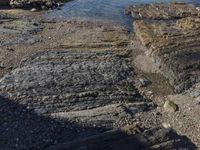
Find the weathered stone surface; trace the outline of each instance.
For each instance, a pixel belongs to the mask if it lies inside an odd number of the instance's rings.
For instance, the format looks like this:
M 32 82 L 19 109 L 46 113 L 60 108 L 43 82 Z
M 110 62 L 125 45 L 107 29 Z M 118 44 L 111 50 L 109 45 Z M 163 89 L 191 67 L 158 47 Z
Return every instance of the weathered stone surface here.
M 49 113 L 53 113 L 65 111 L 83 110 L 103 106 L 109 104 L 113 104 L 128 101 L 140 101 L 141 97 L 134 86 L 133 78 L 134 72 L 132 68 L 128 63 L 128 57 L 109 51 L 103 52 L 80 52 L 67 50 L 69 51 L 53 52 L 48 52 L 37 54 L 24 62 L 21 67 L 14 70 L 9 74 L 3 77 L 0 81 L 0 85 L 1 91 L 7 93 L 8 96 L 22 104 L 25 104 L 29 108 L 35 109 L 35 111 L 42 114 Z
M 199 18 L 193 17 L 187 17 L 180 19 L 176 20 L 172 17 L 165 21 L 165 18 L 160 18 L 163 20 L 138 20 L 134 22 L 134 27 L 137 37 L 141 40 L 142 44 L 148 48 L 146 54 L 152 57 L 155 62 L 160 68 L 164 75 L 168 78 L 170 82 L 174 87 L 176 92 L 180 92 L 184 91 L 188 89 L 200 81 L 200 51 L 199 47 L 200 47 L 199 43 L 200 37 Z M 175 11 L 176 5 L 170 5 L 166 5 L 166 7 L 169 7 L 172 12 Z M 186 10 L 190 10 L 191 6 L 189 5 L 184 5 L 186 8 Z M 195 13 L 197 11 L 191 9 L 191 13 Z M 161 7 L 164 7 L 165 5 L 161 3 Z M 162 13 L 165 13 L 165 9 L 162 10 Z M 152 6 L 146 5 L 147 8 Z M 138 10 L 143 11 L 138 8 Z M 189 16 L 194 16 L 190 14 Z
M 123 126 L 137 118 L 136 114 L 138 115 L 155 107 L 154 104 L 142 98 L 134 86 L 134 71 L 131 66 L 129 52 L 103 51 L 99 52 L 91 51 L 86 51 L 66 50 L 64 51 L 58 51 L 40 52 L 23 61 L 20 66 L 3 77 L 0 81 L 0 98 L 2 106 L 0 108 L 0 115 L 2 119 L 2 125 L 0 119 L 0 131 L 7 131 L 1 136 L 6 137 L 6 142 L 2 142 L 1 146 L 6 149 L 19 149 L 23 148 L 28 149 L 43 149 L 48 146 L 66 141 L 70 141 L 89 136 L 98 134 L 98 133 Z M 16 129 L 13 133 L 12 140 L 8 140 L 12 129 Z M 21 140 L 25 138 L 29 140 Z M 23 134 L 18 134 L 23 131 Z M 16 137 L 19 140 L 15 141 Z M 10 131 L 5 130 L 6 128 Z
M 134 25 L 136 33 L 141 40 L 143 44 L 147 46 L 150 49 L 146 53 L 153 58 L 155 62 L 159 65 L 165 76 L 170 79 L 170 83 L 174 86 L 176 91 L 180 92 L 186 90 L 196 83 L 200 82 L 200 59 L 199 38 L 200 40 L 199 33 L 200 32 L 199 28 L 194 28 L 188 29 L 178 27 L 178 23 L 154 22 L 153 23 L 142 21 L 136 21 Z
M 0 139 L 1 150 L 22 150 L 22 149 L 26 150 L 30 149 L 39 150 L 43 150 L 51 145 L 61 143 L 59 142 L 69 141 L 93 135 L 105 131 L 104 129 L 82 127 L 75 124 L 71 124 L 67 121 L 65 122 L 60 120 L 52 119 L 49 117 L 39 116 L 30 110 L 27 110 L 26 106 L 20 105 L 18 103 L 14 103 L 12 100 L 6 99 L 0 96 Z
M 182 150 L 180 149 L 191 150 L 189 149 L 195 150 L 196 148 L 188 139 L 177 135 L 176 133 L 171 130 L 157 127 L 153 128 L 143 131 L 136 127 L 129 127 L 119 130 L 114 130 L 100 134 L 99 135 L 86 138 L 66 143 L 60 144 L 46 149 L 49 150 L 81 150 L 79 149 L 89 150 L 133 150 L 131 149 L 138 150 L 145 150 L 149 149 L 158 150 L 160 149 L 165 150 Z
M 125 13 L 131 15 L 135 18 L 133 19 L 145 19 L 162 20 L 177 19 L 185 17 L 195 16 L 199 16 L 200 14 L 199 8 L 191 4 L 190 5 L 183 3 L 176 3 L 172 4 L 148 4 L 137 6 L 130 6 L 126 9 Z
M 42 30 L 42 26 L 34 22 L 29 20 L 25 20 L 9 19 L 3 18 L 0 27 L 0 34 L 4 36 L 1 36 L 0 39 L 0 53 L 2 52 L 1 48 L 4 46 L 10 46 L 16 44 L 24 43 L 28 43 L 31 44 L 31 40 L 34 40 L 34 34 Z M 5 55 L 5 53 L 1 55 Z
M 63 120 L 66 120 L 70 122 L 79 124 L 84 126 L 85 125 L 93 127 L 103 127 L 109 129 L 110 129 L 123 126 L 129 124 L 130 121 L 134 119 L 136 114 L 144 112 L 154 108 L 154 104 L 146 101 L 147 102 L 141 102 L 118 104 L 107 105 L 103 107 L 96 108 L 87 110 L 75 111 L 69 112 L 65 112 L 53 113 L 50 115 L 54 118 L 59 118 Z
M 129 43 L 129 31 L 125 28 L 121 26 L 118 25 L 99 22 L 94 22 L 83 20 L 78 20 L 80 21 L 75 20 L 71 20 L 66 23 L 62 25 L 60 25 L 60 29 L 64 29 L 63 33 L 62 33 L 64 37 L 62 37 L 60 46 L 66 48 L 95 48 L 100 49 L 98 48 L 116 47 L 114 48 L 126 47 Z
M 163 107 L 165 111 L 170 112 L 174 112 L 178 110 L 178 106 L 172 101 L 170 100 L 166 100 Z
M 11 0 L 10 3 L 11 6 L 15 8 L 19 8 L 34 7 L 38 7 L 42 8 L 42 6 L 44 6 L 48 8 L 51 8 L 57 5 L 56 2 L 56 0 Z

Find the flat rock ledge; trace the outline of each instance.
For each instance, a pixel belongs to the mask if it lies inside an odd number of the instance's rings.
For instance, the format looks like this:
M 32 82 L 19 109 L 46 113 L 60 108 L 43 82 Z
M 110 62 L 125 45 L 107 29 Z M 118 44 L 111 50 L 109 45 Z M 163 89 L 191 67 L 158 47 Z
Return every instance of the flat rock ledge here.
M 194 16 L 192 17 L 198 16 L 200 15 L 200 11 L 199 7 L 197 7 L 191 4 L 179 3 L 166 4 L 162 3 L 158 3 L 156 4 L 147 4 L 135 6 L 130 6 L 127 8 L 126 8 L 125 12 L 127 15 L 131 15 L 134 19 L 140 19 L 145 20 L 143 19 L 156 20 L 167 20 L 180 19 L 185 17 L 189 17 Z
M 72 111 L 89 109 L 107 105 L 110 104 L 122 103 L 126 101 L 140 102 L 142 98 L 134 86 L 133 78 L 134 72 L 133 68 L 128 63 L 128 58 L 125 58 L 116 53 L 107 51 L 108 52 L 78 52 L 67 50 L 69 51 L 53 52 L 46 52 L 37 54 L 24 61 L 20 67 L 15 69 L 11 73 L 4 76 L 0 81 L 0 88 L 2 92 L 6 94 L 9 98 L 13 99 L 21 104 L 25 104 L 28 108 L 33 109 L 37 112 L 42 114 Z
M 178 136 L 175 132 L 169 129 L 159 128 L 161 127 L 156 127 L 142 131 L 140 128 L 133 126 L 128 126 L 117 130 L 113 130 L 94 136 L 89 137 L 82 139 L 66 143 L 64 143 L 49 147 L 47 150 L 81 150 L 79 149 L 89 150 L 133 150 L 131 149 L 138 150 L 161 150 L 159 149 L 168 150 L 179 150 L 183 149 L 188 150 L 194 150 L 197 148 L 192 144 L 191 144 L 189 140 L 185 137 Z
M 133 26 L 137 36 L 141 41 L 143 45 L 147 47 L 146 54 L 151 57 L 161 70 L 164 76 L 168 78 L 171 84 L 174 88 L 176 92 L 183 92 L 189 90 L 192 97 L 198 97 L 200 93 L 196 91 L 200 91 L 200 90 L 198 85 L 200 81 L 200 46 L 199 42 L 200 38 L 200 27 L 199 8 L 192 5 L 186 4 L 148 4 L 150 5 L 135 6 L 131 6 L 127 9 L 127 13 L 131 14 L 133 18 L 137 19 Z
M 0 130 L 6 130 L 2 136 L 9 138 L 9 132 L 5 128 L 9 130 L 18 129 L 13 131 L 13 138 L 19 141 L 8 140 L 8 144 L 5 142 L 0 145 L 6 149 L 12 149 L 9 145 L 18 144 L 14 149 L 19 149 L 23 147 L 33 149 L 43 149 L 47 146 L 52 144 L 59 143 L 64 139 L 67 141 L 83 137 L 122 126 L 129 123 L 135 116 L 135 115 L 154 108 L 155 107 L 153 103 L 144 99 L 139 93 L 134 84 L 134 70 L 131 66 L 130 52 L 102 51 L 103 52 L 87 51 L 66 50 L 64 51 L 53 51 L 37 53 L 22 61 L 21 65 L 0 79 L 0 100 L 2 104 L 0 110 L 2 113 L 2 118 L 6 118 L 0 126 Z M 22 142 L 24 138 L 30 139 L 30 141 Z M 21 129 L 24 129 L 24 133 L 20 134 Z M 36 136 L 39 138 L 31 139 Z M 35 120 L 33 123 L 31 120 Z M 44 128 L 46 124 L 47 128 Z

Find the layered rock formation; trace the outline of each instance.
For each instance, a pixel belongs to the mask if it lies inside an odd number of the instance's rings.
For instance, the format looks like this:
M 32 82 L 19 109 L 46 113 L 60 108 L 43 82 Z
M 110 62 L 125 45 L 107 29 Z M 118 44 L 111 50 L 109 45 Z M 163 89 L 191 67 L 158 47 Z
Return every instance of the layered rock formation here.
M 134 19 L 139 19 L 160 20 L 167 20 L 178 19 L 186 17 L 195 16 L 199 16 L 200 14 L 199 8 L 191 4 L 178 3 L 170 4 L 166 4 L 162 3 L 164 4 L 150 4 L 135 6 L 129 6 L 125 11 L 125 12 L 127 15 L 131 15 Z
M 92 48 L 103 49 L 111 47 L 115 48 L 126 47 L 129 43 L 129 36 L 130 38 L 129 32 L 125 27 L 114 24 L 112 25 L 107 23 L 99 22 L 93 22 L 85 20 L 78 20 L 80 21 L 75 20 L 71 20 L 64 24 L 61 24 L 60 27 L 61 31 L 62 29 L 64 30 L 62 34 L 63 34 L 64 38 L 60 39 L 60 46 L 64 48 Z
M 59 2 L 63 1 L 61 0 L 10 0 L 10 6 L 14 8 L 36 8 L 45 9 L 54 8 L 60 5 Z
M 131 12 L 132 16 L 137 19 L 134 23 L 134 27 L 137 37 L 141 40 L 142 44 L 148 48 L 146 54 L 152 57 L 155 62 L 160 68 L 165 76 L 169 79 L 170 83 L 174 86 L 176 92 L 181 92 L 185 91 L 195 85 L 199 83 L 200 79 L 200 47 L 199 42 L 200 36 L 199 32 L 200 32 L 199 24 L 200 18 L 198 17 L 199 13 L 199 9 L 192 5 L 180 4 L 156 4 L 154 5 L 150 4 L 150 5 L 130 7 L 127 11 Z M 194 95 L 199 96 L 197 93 Z M 196 90 L 195 88 L 190 90 Z
M 26 115 L 29 111 L 37 116 L 45 116 L 49 118 L 61 120 L 62 123 L 72 124 L 71 128 L 67 125 L 66 133 L 70 132 L 66 135 L 73 137 L 71 139 L 77 138 L 76 130 L 81 130 L 81 128 L 95 128 L 93 133 L 93 129 L 83 130 L 77 136 L 94 134 L 103 131 L 99 129 L 107 130 L 128 124 L 138 113 L 154 108 L 153 104 L 143 99 L 138 92 L 134 85 L 133 79 L 134 75 L 134 71 L 130 64 L 130 58 L 129 53 L 117 53 L 113 51 L 107 51 L 99 52 L 67 50 L 65 51 L 59 51 L 38 53 L 23 61 L 21 65 L 10 73 L 4 76 L 0 81 L 1 97 L 8 99 L 8 102 L 23 106 L 24 111 L 16 112 L 25 117 L 24 120 L 29 120 Z M 40 144 L 42 139 L 34 140 L 35 144 L 29 145 L 31 148 L 40 149 L 44 146 L 50 144 L 58 138 L 57 131 L 53 129 L 53 133 L 47 137 L 48 141 L 41 145 Z M 36 122 L 33 134 L 37 134 L 40 128 Z M 19 142 L 22 146 L 27 147 L 28 142 L 23 143 Z M 24 124 L 20 124 L 16 123 L 21 129 Z M 43 133 L 45 134 L 50 129 L 44 129 Z M 61 129 L 62 127 L 56 123 L 54 125 Z M 26 134 L 21 136 L 26 136 L 30 133 L 29 129 Z M 4 129 L 4 127 L 0 125 L 0 129 Z M 3 136 L 9 136 L 7 132 Z M 65 139 L 70 141 L 70 137 Z M 13 115 L 9 117 L 3 117 L 8 119 Z M 13 121 L 10 127 L 16 121 Z M 7 106 L 7 102 L 5 102 L 5 106 Z M 2 108 L 1 110 L 6 111 Z
M 129 61 L 126 55 L 121 55 L 110 51 L 102 52 L 88 52 L 66 51 L 62 51 L 58 52 L 46 52 L 37 54 L 27 60 L 18 68 L 14 70 L 9 74 L 3 77 L 0 81 L 1 94 L 6 96 L 6 97 L 22 104 L 26 105 L 28 109 L 34 109 L 35 112 L 39 114 L 53 114 L 53 116 L 57 116 L 69 118 L 72 117 L 79 118 L 83 120 L 91 119 L 91 120 L 99 115 L 104 120 L 106 117 L 124 113 L 126 117 L 127 112 L 133 113 L 133 114 L 141 110 L 147 110 L 150 103 L 145 103 L 135 87 L 132 76 L 134 75 L 134 71 L 127 61 Z M 85 119 L 84 118 L 84 112 L 68 113 L 59 113 L 63 112 L 87 110 L 92 109 L 85 114 Z M 116 118 L 109 117 L 108 119 L 112 122 L 116 121 Z M 128 102 L 138 103 L 134 104 L 119 105 Z M 111 106 L 98 109 L 93 109 L 98 107 L 106 106 L 107 105 Z M 112 111 L 113 107 L 120 108 Z M 91 113 L 91 118 L 86 116 Z M 118 105 L 109 105 L 111 104 L 116 104 Z
M 132 126 L 130 127 L 123 128 L 120 130 L 114 130 L 100 134 L 99 135 L 74 141 L 53 146 L 47 149 L 48 150 L 77 150 L 81 149 L 94 150 L 127 150 L 133 150 L 131 149 L 138 150 L 161 150 L 159 149 L 168 150 L 177 150 L 186 149 L 184 150 L 196 149 L 195 145 L 191 145 L 189 141 L 187 141 L 185 137 L 181 137 L 176 135 L 172 130 L 160 128 L 158 127 L 152 128 L 144 131 L 140 130 L 140 128 Z

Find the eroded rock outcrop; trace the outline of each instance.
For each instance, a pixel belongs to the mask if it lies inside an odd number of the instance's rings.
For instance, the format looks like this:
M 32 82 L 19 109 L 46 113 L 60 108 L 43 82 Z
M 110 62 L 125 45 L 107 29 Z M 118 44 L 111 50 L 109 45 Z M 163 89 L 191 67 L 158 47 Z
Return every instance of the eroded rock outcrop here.
M 123 128 L 120 130 L 114 130 L 97 135 L 66 143 L 56 145 L 49 148 L 46 150 L 76 150 L 80 149 L 93 150 L 123 150 L 121 149 L 128 150 L 161 150 L 159 149 L 168 150 L 182 150 L 180 149 L 190 150 L 190 149 L 194 150 L 197 148 L 192 144 L 191 144 L 189 140 L 185 137 L 178 136 L 175 132 L 169 129 L 166 129 L 157 127 L 142 131 L 141 129 L 137 127 L 132 126 L 130 127 Z
M 79 138 L 97 134 L 97 133 L 126 125 L 134 119 L 136 115 L 154 108 L 154 104 L 144 99 L 138 92 L 134 85 L 134 70 L 131 66 L 130 56 L 129 52 L 103 51 L 99 52 L 91 51 L 86 51 L 66 50 L 64 51 L 53 51 L 37 53 L 22 62 L 21 65 L 3 77 L 0 81 L 1 98 L 6 99 L 3 105 L 6 109 L 1 108 L 3 118 L 6 118 L 5 123 L 11 122 L 10 126 L 0 125 L 0 129 L 4 130 L 6 126 L 10 131 L 15 123 L 20 129 L 26 124 L 25 131 L 17 142 L 21 145 L 15 149 L 20 149 L 22 146 L 36 149 L 40 149 L 50 145 L 62 142 L 63 140 L 68 141 L 75 140 Z M 36 134 L 41 138 L 31 139 L 29 140 L 35 143 L 30 145 L 30 142 L 24 142 L 20 139 L 30 136 L 34 138 Z M 46 129 L 42 128 L 49 122 L 48 120 L 52 120 L 52 125 Z M 15 107 L 7 109 L 11 105 L 6 103 L 15 103 Z M 36 119 L 32 125 L 28 124 L 30 119 Z M 18 130 L 14 131 L 14 138 L 19 138 L 17 134 Z M 20 116 L 24 117 L 25 123 L 21 123 Z M 10 132 L 5 132 L 3 136 L 8 137 Z M 16 109 L 13 114 L 9 110 Z M 21 106 L 24 110 L 17 111 Z M 19 116 L 16 121 L 14 115 Z M 41 124 L 37 121 L 41 119 Z M 34 125 L 34 130 L 30 129 Z M 66 132 L 66 136 L 62 135 Z M 4 143 L 3 147 L 7 147 Z M 7 111 L 10 113 L 3 113 Z M 12 114 L 9 116 L 6 114 Z M 8 142 L 13 142 L 9 140 Z
M 67 50 L 69 51 L 47 52 L 37 54 L 24 61 L 22 65 L 3 77 L 0 81 L 1 94 L 5 95 L 6 97 L 22 104 L 26 105 L 28 109 L 32 109 L 39 114 L 55 114 L 52 116 L 63 116 L 63 112 L 78 111 L 92 109 L 86 113 L 94 116 L 91 120 L 95 118 L 99 119 L 96 115 L 102 116 L 102 120 L 109 116 L 109 114 L 113 117 L 117 110 L 110 110 L 110 108 L 117 107 L 110 104 L 116 104 L 130 102 L 137 103 L 138 105 L 119 105 L 119 115 L 121 109 L 123 106 L 125 110 L 130 108 L 129 111 L 134 113 L 142 110 L 148 109 L 151 104 L 149 103 L 144 103 L 144 101 L 134 86 L 133 78 L 134 72 L 133 68 L 129 65 L 129 59 L 126 54 L 118 54 L 115 52 L 110 51 L 100 52 L 80 52 Z M 74 113 L 64 113 L 64 116 L 69 119 L 73 116 L 78 117 L 84 120 L 83 116 L 84 112 Z M 94 108 L 106 106 L 100 111 Z M 131 108 L 135 106 L 136 110 Z M 114 117 L 111 122 L 115 121 Z M 112 120 L 112 117 L 108 118 Z
M 57 6 L 57 2 L 59 1 L 55 0 L 11 0 L 10 3 L 11 7 L 17 8 L 21 8 L 34 7 L 34 8 L 36 7 L 45 8 L 43 7 L 48 8 L 52 8 Z
M 165 76 L 169 79 L 170 82 L 174 87 L 177 92 L 182 92 L 190 88 L 195 84 L 199 83 L 200 79 L 200 47 L 199 42 L 200 36 L 199 32 L 200 32 L 199 24 L 198 9 L 192 5 L 180 4 L 182 5 L 172 4 L 158 4 L 152 5 L 148 5 L 136 7 L 131 7 L 129 8 L 133 16 L 140 20 L 135 21 L 133 25 L 136 33 L 137 37 L 141 40 L 142 44 L 148 48 L 146 54 L 152 57 L 155 62 L 160 68 Z M 136 15 L 139 14 L 139 16 Z
M 164 4 L 150 4 L 135 6 L 129 6 L 125 11 L 125 12 L 127 15 L 131 15 L 134 19 L 142 19 L 159 20 L 166 20 L 179 19 L 185 17 L 195 16 L 199 16 L 200 14 L 200 9 L 191 4 L 179 3 L 170 4 L 166 4 L 162 3 Z

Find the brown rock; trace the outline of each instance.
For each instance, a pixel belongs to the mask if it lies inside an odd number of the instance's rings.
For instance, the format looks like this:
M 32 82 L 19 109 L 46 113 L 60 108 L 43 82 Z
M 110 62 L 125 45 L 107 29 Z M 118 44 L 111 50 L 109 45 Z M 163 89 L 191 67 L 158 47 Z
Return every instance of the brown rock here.
M 140 19 L 144 20 L 138 20 L 134 22 L 134 27 L 137 37 L 141 40 L 142 44 L 148 48 L 146 52 L 147 55 L 153 58 L 155 62 L 160 68 L 163 73 L 163 75 L 169 79 L 171 85 L 174 85 L 175 91 L 180 92 L 184 91 L 188 89 L 200 81 L 200 43 L 200 38 L 199 17 L 193 17 L 198 15 L 195 7 L 191 5 L 176 5 L 178 4 L 171 5 L 157 4 L 155 5 L 148 5 L 136 7 L 130 11 L 135 14 L 137 10 L 140 15 Z M 152 20 L 146 20 L 143 13 L 147 13 L 148 11 L 147 18 Z M 153 7 L 159 8 L 156 14 L 155 9 Z M 166 14 L 168 20 L 162 15 Z M 155 20 L 153 19 L 158 19 L 159 15 L 161 20 Z M 174 18 L 182 18 L 177 20 Z M 176 12 L 172 14 L 169 12 Z M 190 17 L 184 17 L 188 15 Z M 136 15 L 136 20 L 138 18 Z M 135 17 L 135 15 L 131 15 Z
M 129 14 L 136 19 L 148 19 L 159 20 L 163 20 L 176 19 L 191 16 L 199 16 L 199 9 L 194 6 L 195 5 L 190 4 L 190 5 L 183 3 L 176 3 L 172 4 L 149 4 L 137 6 L 129 6 L 124 13 Z

